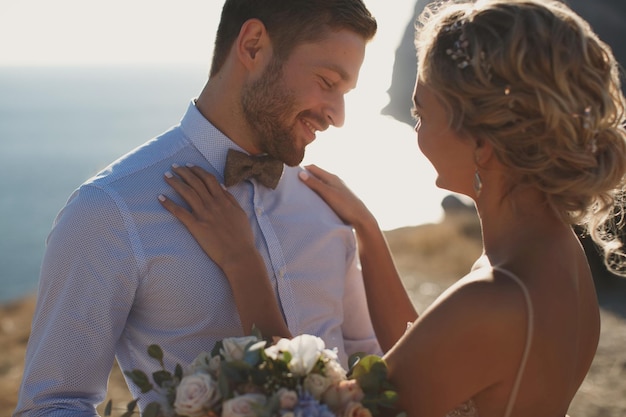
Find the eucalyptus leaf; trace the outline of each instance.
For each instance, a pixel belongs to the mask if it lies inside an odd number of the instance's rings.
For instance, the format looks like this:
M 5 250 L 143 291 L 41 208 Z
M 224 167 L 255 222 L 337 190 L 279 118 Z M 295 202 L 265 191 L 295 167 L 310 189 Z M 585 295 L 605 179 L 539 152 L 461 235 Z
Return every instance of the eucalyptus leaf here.
M 146 393 L 152 390 L 153 386 L 150 382 L 146 374 L 140 370 L 136 369 L 132 371 L 124 371 L 124 374 L 132 380 L 135 385 L 140 388 L 142 393 Z
M 157 360 L 158 360 L 162 367 L 164 366 L 163 358 L 164 356 L 163 352 L 160 346 L 155 344 L 153 344 L 148 347 L 147 351 L 149 356 Z
M 262 340 L 263 338 L 260 330 L 253 324 L 251 331 L 251 335 L 257 337 L 257 339 Z
M 150 402 L 146 407 L 143 412 L 142 417 L 159 417 L 160 415 L 161 407 L 159 403 L 155 402 Z
M 152 376 L 154 381 L 159 387 L 163 388 L 165 382 L 169 382 L 173 380 L 173 377 L 171 373 L 167 371 L 161 370 L 153 373 Z
M 223 348 L 223 343 L 221 339 L 220 341 L 216 342 L 212 350 L 211 351 L 211 356 L 215 356 L 220 355 L 220 353 Z
M 139 400 L 135 399 L 131 401 L 127 404 L 127 411 L 129 412 L 133 412 L 135 409 L 138 401 Z
M 222 398 L 229 398 L 231 397 L 231 393 L 229 381 L 224 372 L 223 371 L 219 373 L 218 378 L 218 387 L 220 392 L 222 396 Z
M 104 416 L 106 417 L 111 416 L 112 408 L 112 400 L 109 400 L 106 405 L 104 411 Z

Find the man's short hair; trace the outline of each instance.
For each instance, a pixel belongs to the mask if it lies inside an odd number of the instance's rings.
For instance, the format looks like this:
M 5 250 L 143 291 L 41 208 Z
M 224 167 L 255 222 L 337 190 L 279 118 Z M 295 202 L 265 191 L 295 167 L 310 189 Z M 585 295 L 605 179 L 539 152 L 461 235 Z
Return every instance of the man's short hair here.
M 220 70 L 224 63 L 233 43 L 239 34 L 242 26 L 247 20 L 255 18 L 260 20 L 265 26 L 271 40 L 275 56 L 280 62 L 286 59 L 297 45 L 322 39 L 331 30 L 347 29 L 361 36 L 367 41 L 371 40 L 377 31 L 377 22 L 361 0 L 226 0 L 223 7 L 219 26 L 216 35 L 213 59 L 210 73 L 211 77 Z

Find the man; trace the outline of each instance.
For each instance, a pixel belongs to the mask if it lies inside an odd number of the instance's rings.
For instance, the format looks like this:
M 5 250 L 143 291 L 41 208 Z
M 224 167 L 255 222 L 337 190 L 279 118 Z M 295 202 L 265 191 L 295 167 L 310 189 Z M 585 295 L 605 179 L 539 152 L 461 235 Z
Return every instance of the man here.
M 104 400 L 108 376 L 115 356 L 124 371 L 138 368 L 150 373 L 159 367 L 146 353 L 147 346 L 157 342 L 165 352 L 165 366 L 172 371 L 176 363 L 187 364 L 202 350 L 209 350 L 218 339 L 244 334 L 228 282 L 219 268 L 203 252 L 184 226 L 160 205 L 157 196 L 163 194 L 180 201 L 162 177 L 173 165 L 190 163 L 203 167 L 225 183 L 248 215 L 284 318 L 292 334 L 309 333 L 321 336 L 328 347 L 336 347 L 345 365 L 347 354 L 359 351 L 380 353 L 367 312 L 352 230 L 344 225 L 321 199 L 297 178 L 306 145 L 315 140 L 316 132 L 344 124 L 344 95 L 356 85 L 366 45 L 376 32 L 376 23 L 360 0 L 226 0 L 217 34 L 210 78 L 197 100 L 191 102 L 179 125 L 121 158 L 76 190 L 55 221 L 43 260 L 38 299 L 16 416 L 96 415 L 95 406 Z M 237 182 L 223 176 L 229 149 L 278 159 L 279 180 L 262 183 L 263 177 L 253 177 Z M 131 383 L 132 395 L 140 395 Z

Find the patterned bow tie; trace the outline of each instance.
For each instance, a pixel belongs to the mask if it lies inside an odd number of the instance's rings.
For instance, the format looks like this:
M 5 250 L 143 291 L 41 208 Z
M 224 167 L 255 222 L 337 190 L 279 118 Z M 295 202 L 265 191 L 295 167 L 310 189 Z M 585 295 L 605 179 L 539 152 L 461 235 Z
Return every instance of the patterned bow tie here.
M 253 156 L 244 153 L 233 149 L 228 150 L 224 172 L 224 185 L 228 187 L 236 184 L 251 177 L 255 178 L 257 181 L 268 188 L 275 189 L 282 175 L 283 169 L 283 163 L 267 155 Z

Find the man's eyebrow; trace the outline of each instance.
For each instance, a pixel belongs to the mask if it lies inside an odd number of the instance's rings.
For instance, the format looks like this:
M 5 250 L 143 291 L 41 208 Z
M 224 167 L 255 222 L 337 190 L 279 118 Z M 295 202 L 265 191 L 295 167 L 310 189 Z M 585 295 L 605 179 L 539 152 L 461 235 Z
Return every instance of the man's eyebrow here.
M 336 64 L 327 64 L 323 65 L 324 68 L 337 73 L 343 81 L 350 81 L 350 77 L 348 73 L 340 66 Z

